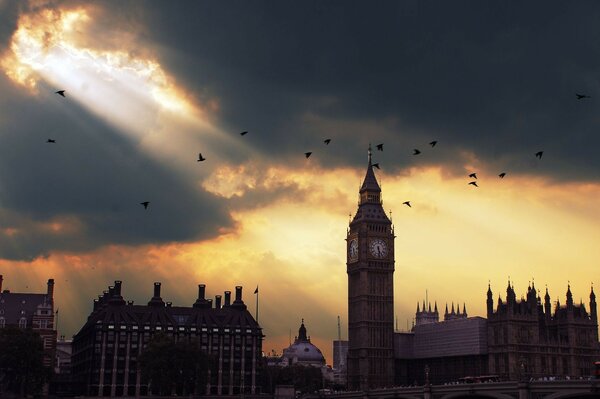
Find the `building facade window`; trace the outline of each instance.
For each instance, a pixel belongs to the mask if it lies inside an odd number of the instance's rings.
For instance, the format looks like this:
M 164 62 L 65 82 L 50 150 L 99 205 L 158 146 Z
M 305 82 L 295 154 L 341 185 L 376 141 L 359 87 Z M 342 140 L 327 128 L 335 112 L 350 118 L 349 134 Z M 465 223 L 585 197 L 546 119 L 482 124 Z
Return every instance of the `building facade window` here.
M 5 326 L 5 321 L 4 317 L 0 317 L 0 328 L 4 328 Z
M 19 328 L 23 328 L 23 329 L 27 327 L 27 319 L 23 317 L 21 317 L 19 321 Z

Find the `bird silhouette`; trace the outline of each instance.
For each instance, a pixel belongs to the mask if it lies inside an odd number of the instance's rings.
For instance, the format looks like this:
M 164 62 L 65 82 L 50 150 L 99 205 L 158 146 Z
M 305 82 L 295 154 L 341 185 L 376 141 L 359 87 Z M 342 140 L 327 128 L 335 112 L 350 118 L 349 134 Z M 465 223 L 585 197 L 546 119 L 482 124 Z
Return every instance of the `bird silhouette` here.
M 428 144 L 432 147 L 434 147 L 437 143 L 437 141 L 433 140 L 435 141 L 432 141 Z
M 417 149 L 414 149 L 413 154 L 413 155 L 417 155 L 421 153 L 421 151 Z
M 477 179 L 477 176 L 475 172 L 470 174 L 469 173 L 468 177 Z
M 379 163 L 376 163 L 372 164 L 372 166 L 378 169 L 380 169 Z
M 65 90 L 58 90 L 60 91 L 56 91 L 55 93 L 63 97 L 67 97 L 65 95 Z
M 248 132 L 249 131 L 244 131 L 239 134 L 242 136 L 243 136 L 247 134 Z
M 468 183 L 470 185 L 474 185 L 472 186 L 478 187 L 477 183 L 476 181 L 473 181 Z
M 576 92 L 576 96 L 578 100 L 587 98 L 591 98 L 591 96 L 583 94 L 577 94 Z
M 379 144 L 376 146 L 377 150 L 382 151 L 383 151 L 383 143 L 382 143 L 380 144 Z
M 540 151 L 536 153 L 535 156 L 540 159 L 542 158 L 543 152 L 544 151 Z
M 409 206 L 407 207 L 411 207 L 410 201 L 406 201 L 404 202 L 403 203 L 403 204 Z
M 52 139 L 47 139 L 46 143 L 56 143 L 56 140 Z
M 506 174 L 506 172 L 503 172 L 498 175 L 500 178 L 504 178 Z
M 305 152 L 304 154 L 306 158 L 309 158 L 311 156 L 312 152 Z
M 201 153 L 199 153 L 199 156 L 197 162 L 201 162 L 206 160 L 207 159 L 203 157 Z
M 147 209 L 150 202 L 148 201 L 143 202 L 139 203 L 144 206 L 144 209 Z
M 327 145 L 331 142 L 331 139 L 327 138 L 329 139 L 325 139 L 323 142 Z

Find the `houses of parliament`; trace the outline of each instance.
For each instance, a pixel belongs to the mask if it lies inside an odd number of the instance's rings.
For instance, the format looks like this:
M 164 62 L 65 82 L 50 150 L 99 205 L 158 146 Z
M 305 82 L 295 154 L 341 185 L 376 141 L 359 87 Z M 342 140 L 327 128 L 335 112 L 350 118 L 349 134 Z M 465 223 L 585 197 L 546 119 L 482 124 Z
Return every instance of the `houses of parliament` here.
M 512 380 L 526 378 L 585 378 L 591 375 L 594 362 L 600 360 L 597 307 L 593 287 L 590 292 L 588 307 L 582 302 L 576 305 L 568 285 L 564 307 L 558 300 L 553 309 L 547 288 L 543 301 L 534 284 L 528 287 L 526 295 L 519 300 L 513 286 L 509 282 L 504 300 L 499 297 L 495 303 L 490 286 L 487 292 L 487 317 L 467 317 L 466 310 L 454 314 L 447 311 L 444 320 L 440 322 L 436 303 L 432 312 L 430 303 L 417 310 L 416 323 L 410 332 L 394 332 L 394 226 L 382 207 L 381 190 L 375 175 L 369 147 L 367 171 L 359 193 L 358 209 L 347 230 L 348 317 L 347 384 L 349 390 L 363 390 L 424 382 L 427 377 L 432 384 L 450 382 L 466 376 L 494 375 L 501 379 Z M 428 369 L 426 378 L 423 369 Z

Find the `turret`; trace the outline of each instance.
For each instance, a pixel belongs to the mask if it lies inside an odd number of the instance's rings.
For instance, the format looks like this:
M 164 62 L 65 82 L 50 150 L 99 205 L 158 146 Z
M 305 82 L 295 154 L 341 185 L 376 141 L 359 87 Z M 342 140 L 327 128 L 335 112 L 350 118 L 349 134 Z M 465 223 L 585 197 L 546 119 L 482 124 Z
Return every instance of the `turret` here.
M 573 299 L 572 294 L 570 288 L 570 284 L 568 284 L 568 289 L 566 293 L 566 304 L 568 312 L 573 310 Z
M 551 299 L 548 290 L 547 286 L 546 288 L 546 291 L 544 299 L 544 311 L 546 320 L 549 321 L 551 317 Z
M 47 282 L 47 297 L 50 302 L 53 302 L 54 284 L 54 279 L 49 279 Z
M 487 307 L 487 313 L 488 319 L 493 313 L 493 295 L 490 284 L 488 284 L 487 299 L 487 303 L 486 301 Z

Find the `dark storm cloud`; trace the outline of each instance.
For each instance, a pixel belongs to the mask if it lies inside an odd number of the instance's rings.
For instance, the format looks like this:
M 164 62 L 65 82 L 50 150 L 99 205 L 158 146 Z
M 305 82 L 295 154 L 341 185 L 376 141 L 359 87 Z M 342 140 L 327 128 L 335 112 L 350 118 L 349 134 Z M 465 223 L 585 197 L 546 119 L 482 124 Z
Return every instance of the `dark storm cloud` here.
M 513 172 L 538 173 L 566 179 L 592 179 L 598 176 L 600 161 L 593 151 L 599 144 L 597 115 L 600 87 L 597 75 L 599 65 L 600 5 L 594 2 L 567 3 L 563 2 L 417 2 L 413 1 L 373 2 L 322 1 L 314 2 L 228 2 L 145 3 L 144 17 L 153 29 L 146 32 L 148 42 L 161 44 L 162 63 L 193 92 L 214 95 L 220 99 L 222 125 L 232 131 L 249 130 L 255 133 L 254 146 L 283 159 L 323 139 L 319 126 L 304 122 L 302 116 L 309 112 L 331 120 L 367 122 L 375 126 L 386 120 L 398 121 L 391 126 L 386 151 L 400 153 L 435 137 L 448 148 L 471 151 L 494 167 L 514 167 Z M 363 160 L 365 142 L 380 140 L 365 130 L 359 138 L 335 129 L 330 134 L 354 145 L 330 148 L 331 162 L 356 164 Z M 540 148 L 546 150 L 548 164 L 532 171 L 530 159 Z M 396 167 L 404 167 L 415 160 L 409 157 L 406 161 L 390 160 Z M 589 93 L 593 99 L 576 101 L 575 92 Z M 457 155 L 442 162 L 459 163 Z
M 2 102 L 2 119 L 0 125 L 0 258 L 30 260 L 56 250 L 79 251 L 93 249 L 106 244 L 138 244 L 202 239 L 218 236 L 219 229 L 231 227 L 232 223 L 220 199 L 194 189 L 190 183 L 146 156 L 120 134 L 87 113 L 72 102 L 65 108 L 60 102 L 68 101 L 53 94 L 52 89 L 42 85 L 39 90 L 49 93 L 35 97 L 23 96 L 3 79 L 4 92 L 8 95 Z M 140 204 L 144 201 L 151 201 L 147 211 Z M 52 223 L 64 226 L 56 230 L 52 229 Z M 56 140 L 55 144 L 45 143 L 48 138 Z

